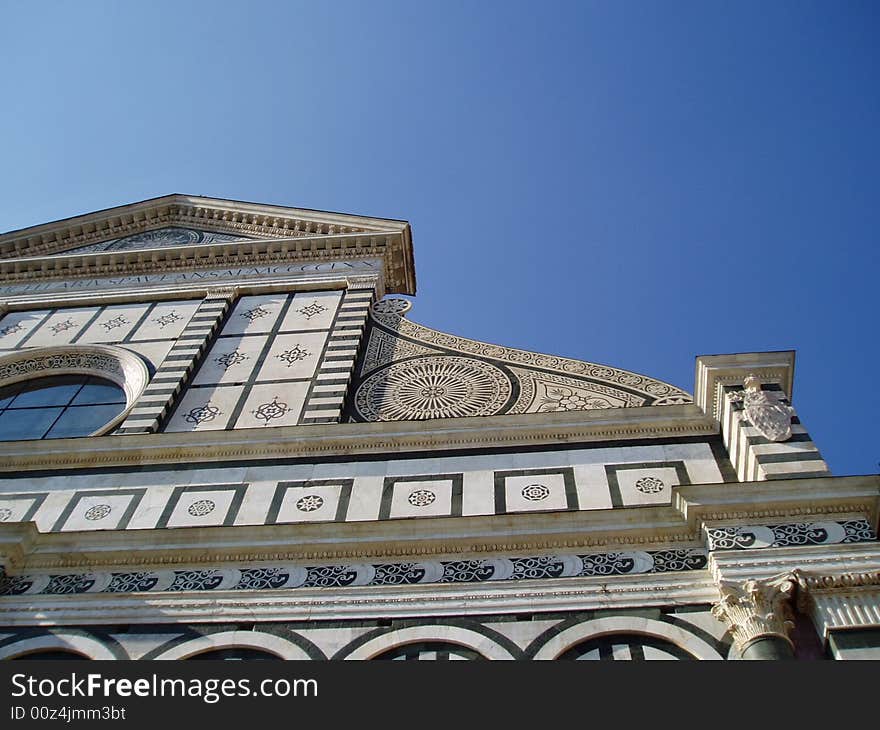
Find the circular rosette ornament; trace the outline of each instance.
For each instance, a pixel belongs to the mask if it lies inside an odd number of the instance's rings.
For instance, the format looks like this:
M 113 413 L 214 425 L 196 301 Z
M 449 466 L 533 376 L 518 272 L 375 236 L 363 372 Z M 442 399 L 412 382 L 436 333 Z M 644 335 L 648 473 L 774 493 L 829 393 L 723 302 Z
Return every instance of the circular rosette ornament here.
M 450 356 L 436 356 L 415 359 L 393 364 L 373 374 L 358 389 L 355 399 L 357 410 L 365 421 L 395 421 L 493 415 L 499 413 L 511 395 L 511 383 L 503 371 L 492 364 L 474 359 Z

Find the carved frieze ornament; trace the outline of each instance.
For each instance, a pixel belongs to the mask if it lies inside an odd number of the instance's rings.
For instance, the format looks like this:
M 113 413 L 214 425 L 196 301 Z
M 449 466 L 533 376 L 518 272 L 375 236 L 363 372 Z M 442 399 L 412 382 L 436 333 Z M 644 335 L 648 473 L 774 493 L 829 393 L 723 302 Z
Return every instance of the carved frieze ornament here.
M 780 442 L 788 440 L 791 436 L 791 420 L 795 410 L 790 406 L 779 401 L 780 397 L 772 391 L 764 391 L 758 378 L 750 374 L 744 381 L 745 390 L 733 393 L 729 396 L 732 402 L 742 402 L 747 420 L 769 441 Z
M 793 573 L 786 573 L 762 580 L 749 580 L 741 582 L 723 581 L 719 582 L 720 601 L 712 607 L 712 615 L 727 624 L 737 647 L 741 653 L 752 641 L 761 637 L 771 636 L 781 638 L 790 643 L 788 634 L 794 623 L 792 600 L 799 583 L 798 576 Z

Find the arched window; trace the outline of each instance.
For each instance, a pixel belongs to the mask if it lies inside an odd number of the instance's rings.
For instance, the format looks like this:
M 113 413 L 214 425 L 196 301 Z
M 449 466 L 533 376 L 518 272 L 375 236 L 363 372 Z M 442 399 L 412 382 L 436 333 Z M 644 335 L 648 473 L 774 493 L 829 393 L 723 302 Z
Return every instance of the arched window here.
M 245 647 L 235 647 L 232 648 L 209 650 L 187 657 L 187 660 L 255 660 L 282 661 L 281 657 L 266 651 Z
M 577 644 L 558 657 L 561 660 L 695 660 L 696 658 L 673 643 L 652 637 L 636 634 L 612 634 L 599 637 Z
M 123 420 L 145 388 L 149 378 L 146 366 L 138 355 L 122 348 L 108 345 L 68 345 L 49 348 L 36 348 L 19 351 L 0 356 L 0 441 L 64 438 L 97 435 L 109 432 Z
M 375 660 L 438 660 L 442 661 L 449 660 L 482 660 L 486 658 L 470 648 L 447 642 L 418 642 L 400 646 L 374 657 Z
M 34 439 L 45 439 L 87 436 L 102 429 L 106 424 L 114 420 L 126 407 L 126 395 L 121 387 L 106 379 L 83 375 L 59 375 L 38 378 L 20 382 L 0 388 L 0 441 Z
M 39 650 L 19 655 L 11 658 L 10 661 L 33 660 L 87 660 L 91 658 L 77 652 L 58 649 L 49 649 L 47 650 Z

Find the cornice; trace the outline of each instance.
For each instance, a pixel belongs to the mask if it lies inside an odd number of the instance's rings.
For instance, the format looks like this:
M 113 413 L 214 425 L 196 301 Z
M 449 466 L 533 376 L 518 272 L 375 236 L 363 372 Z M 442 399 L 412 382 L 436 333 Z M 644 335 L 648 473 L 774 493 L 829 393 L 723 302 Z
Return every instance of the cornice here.
M 694 401 L 709 415 L 718 420 L 721 416 L 721 398 L 724 386 L 736 385 L 742 386 L 744 378 L 753 374 L 763 383 L 778 383 L 791 401 L 792 395 L 795 355 L 794 351 L 775 352 L 741 353 L 726 355 L 699 356 L 696 360 L 695 385 Z
M 228 200 L 172 194 L 166 196 L 138 202 L 21 229 L 0 235 L 0 259 L 12 256 L 41 256 L 80 246 L 113 239 L 172 224 L 194 225 L 220 232 L 272 237 L 288 237 L 376 231 L 402 231 L 409 226 L 406 221 Z
M 0 523 L 0 562 L 10 574 L 56 570 L 80 570 L 165 567 L 180 568 L 246 564 L 253 566 L 306 561 L 317 562 L 433 558 L 485 558 L 493 554 L 536 555 L 583 550 L 598 551 L 699 546 L 700 532 L 688 530 L 673 510 L 661 507 L 618 510 L 433 518 L 356 522 L 161 529 L 40 533 L 33 523 Z
M 73 625 L 127 623 L 135 624 L 176 621 L 225 622 L 240 620 L 331 620 L 382 617 L 454 616 L 627 608 L 648 606 L 706 604 L 717 598 L 717 589 L 707 571 L 693 571 L 684 575 L 679 573 L 618 576 L 611 582 L 606 578 L 574 578 L 517 582 L 516 586 L 487 584 L 378 587 L 351 587 L 343 593 L 313 589 L 290 591 L 262 591 L 259 596 L 230 591 L 217 591 L 205 596 L 193 593 L 159 594 L 118 594 L 109 602 L 106 595 L 94 594 L 9 596 L 0 601 L 0 625 Z
M 404 238 L 398 233 L 357 234 L 211 243 L 186 246 L 56 255 L 51 257 L 19 258 L 0 261 L 0 283 L 13 284 L 156 274 L 219 268 L 298 263 L 318 263 L 358 259 L 383 258 L 386 281 L 391 291 L 412 294 L 414 282 L 408 282 L 409 270 L 405 263 Z
M 631 408 L 393 422 L 322 424 L 264 429 L 258 428 L 226 431 L 221 442 L 211 432 L 110 436 L 94 439 L 57 439 L 48 441 L 0 442 L 0 472 L 190 463 L 210 463 L 219 461 L 310 458 L 430 451 L 435 458 L 444 450 L 481 450 L 489 448 L 556 446 L 562 444 L 710 436 L 718 432 L 717 424 L 708 419 L 692 404 Z
M 796 518 L 835 515 L 837 520 L 844 516 L 864 515 L 875 527 L 880 513 L 880 474 L 863 476 L 802 478 L 787 480 L 775 480 L 719 485 L 688 485 L 677 487 L 673 495 L 673 504 L 689 525 L 715 526 L 730 524 L 756 524 L 787 517 Z

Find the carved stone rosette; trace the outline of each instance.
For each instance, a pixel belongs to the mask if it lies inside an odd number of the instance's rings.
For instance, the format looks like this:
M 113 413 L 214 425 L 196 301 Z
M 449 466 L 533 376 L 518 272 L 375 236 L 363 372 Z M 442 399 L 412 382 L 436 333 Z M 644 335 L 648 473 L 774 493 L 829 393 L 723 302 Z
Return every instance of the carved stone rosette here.
M 794 615 L 792 607 L 792 599 L 798 585 L 797 576 L 791 572 L 761 580 L 749 580 L 742 582 L 721 581 L 719 585 L 721 599 L 712 609 L 712 614 L 718 619 L 725 622 L 729 627 L 738 650 L 742 653 L 748 646 L 759 638 L 770 637 L 781 639 L 793 646 L 788 634 L 794 625 Z

